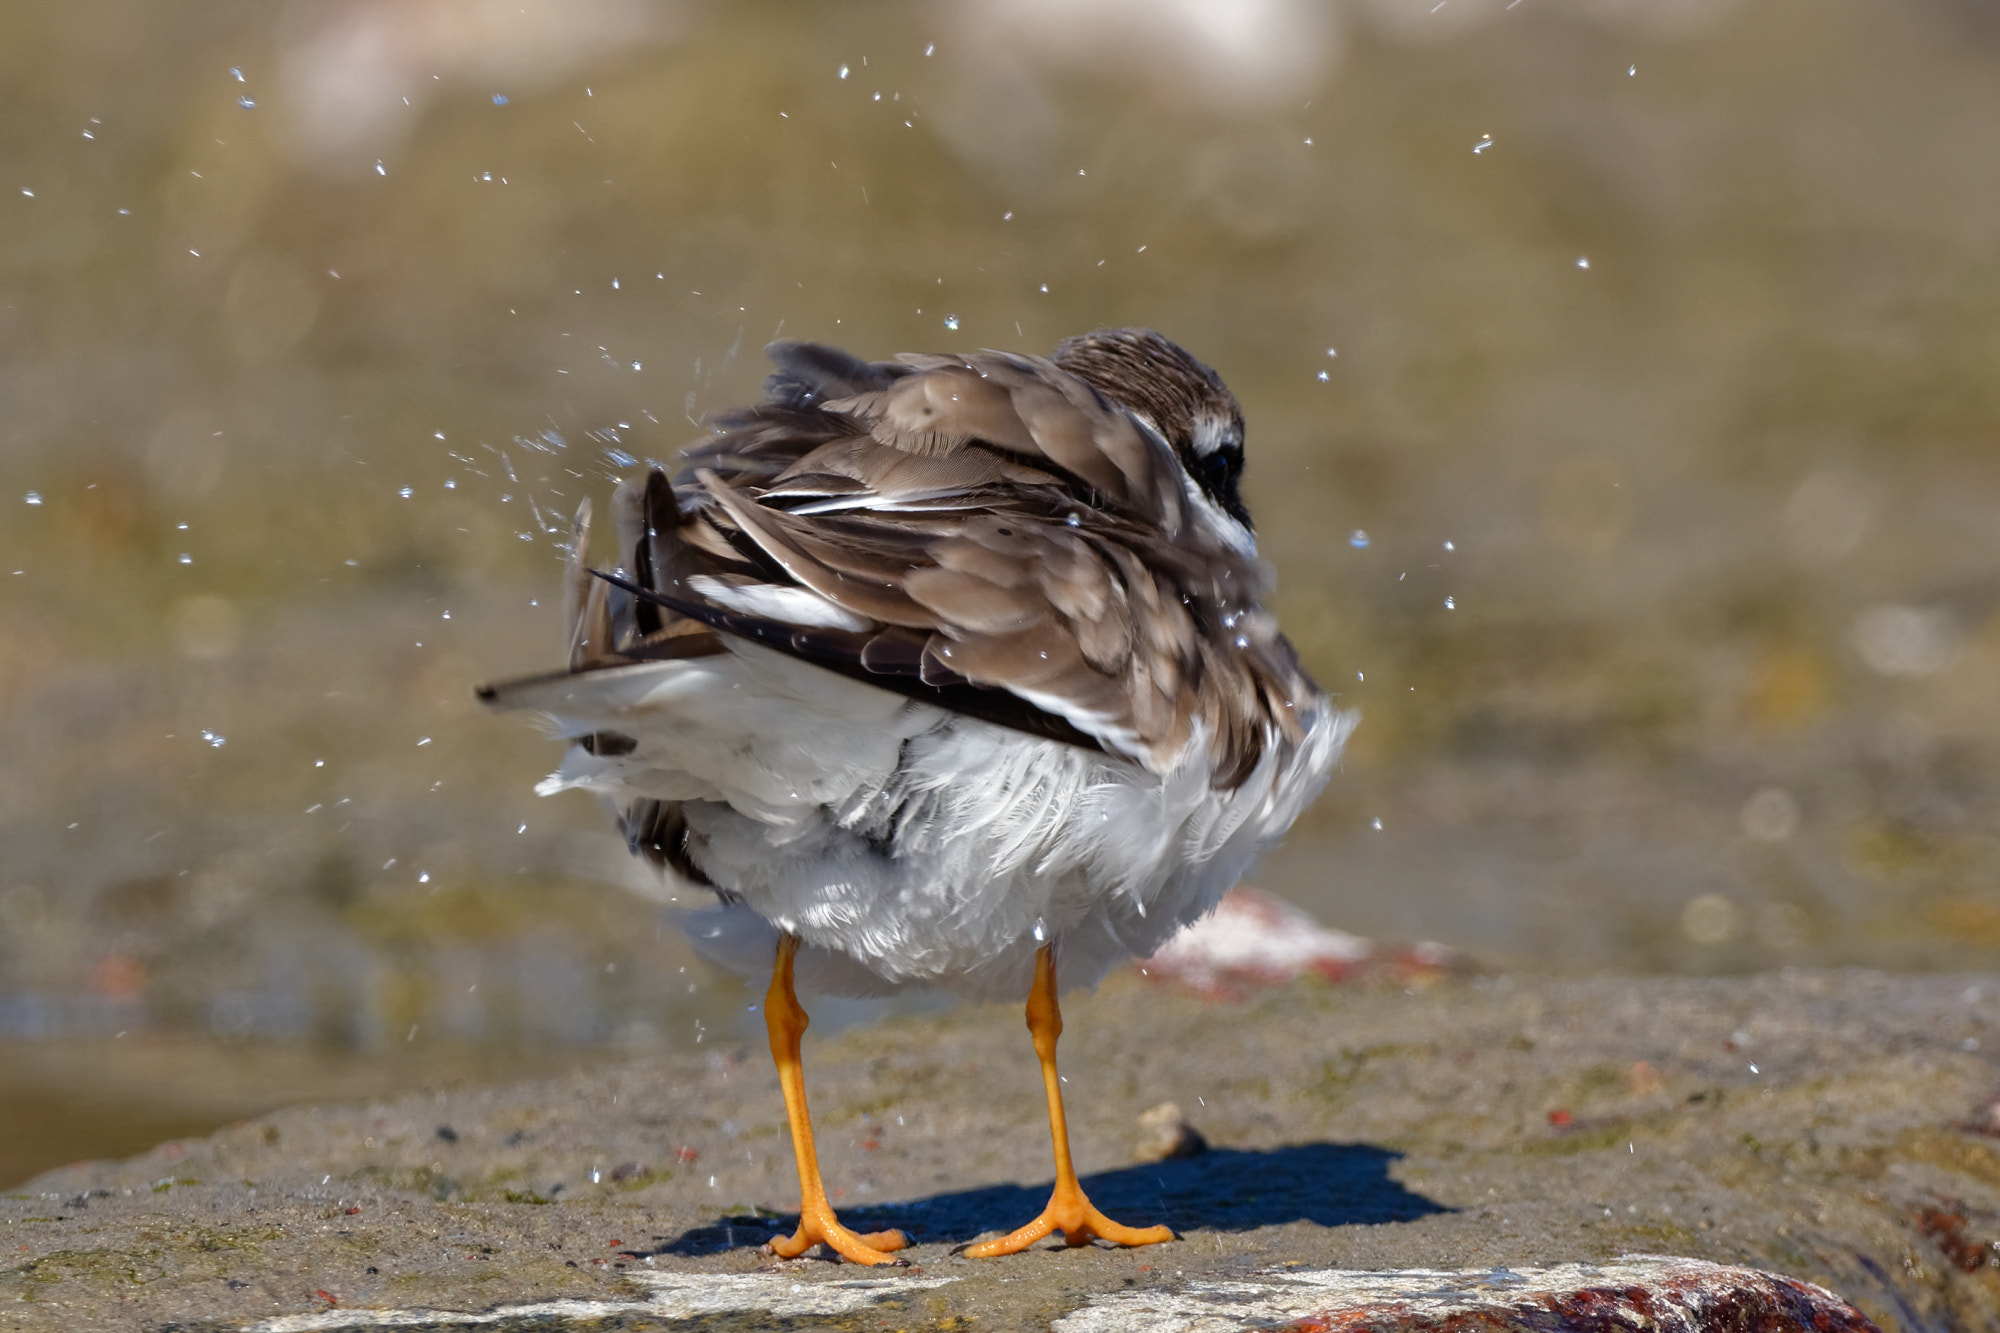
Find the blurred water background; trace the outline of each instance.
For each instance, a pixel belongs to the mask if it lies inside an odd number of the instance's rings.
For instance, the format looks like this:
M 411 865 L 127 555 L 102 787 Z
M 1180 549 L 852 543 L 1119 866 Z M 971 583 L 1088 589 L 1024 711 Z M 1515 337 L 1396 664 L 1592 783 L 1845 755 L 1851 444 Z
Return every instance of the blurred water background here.
M 2000 937 L 2000 18 L 1977 0 L 1196 0 L 774 5 L 668 0 L 369 0 L 284 4 L 0 3 L 0 935 L 0 1185 L 72 1157 L 121 1151 L 291 1099 L 365 1095 L 447 1072 L 539 1068 L 641 1043 L 750 1040 L 744 988 L 697 965 L 641 887 L 661 896 L 586 798 L 535 799 L 554 747 L 472 703 L 475 682 L 557 664 L 559 534 L 579 499 L 699 436 L 701 416 L 755 395 L 772 336 L 819 337 L 867 354 L 990 346 L 1038 351 L 1093 325 L 1153 324 L 1220 369 L 1247 408 L 1250 505 L 1281 579 L 1280 614 L 1313 671 L 1365 715 L 1342 772 L 1259 881 L 1345 930 L 1449 943 L 1487 967 L 1552 971 L 1732 971 L 1792 965 L 1990 966 Z

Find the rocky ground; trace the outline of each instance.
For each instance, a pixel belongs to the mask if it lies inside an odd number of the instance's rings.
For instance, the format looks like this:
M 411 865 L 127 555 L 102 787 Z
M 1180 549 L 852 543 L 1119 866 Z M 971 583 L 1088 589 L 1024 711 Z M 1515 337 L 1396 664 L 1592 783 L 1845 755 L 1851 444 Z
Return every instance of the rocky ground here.
M 491 1311 L 482 1326 L 521 1329 L 1032 1328 L 1152 1291 L 1162 1303 L 1328 1269 L 1514 1269 L 1664 1253 L 1761 1268 L 1831 1287 L 1891 1333 L 1989 1329 L 2000 1319 L 2000 1150 L 1988 1112 L 2000 1085 L 2000 976 L 1904 977 L 1845 971 L 1713 980 L 1455 980 L 1418 990 L 1302 984 L 1206 1001 L 1128 976 L 1068 1005 L 1062 1055 L 1078 1161 L 1095 1200 L 1117 1219 L 1174 1226 L 1180 1241 L 1139 1251 L 1041 1249 L 1009 1259 L 972 1263 L 952 1247 L 1030 1218 L 1047 1192 L 1049 1149 L 1032 1054 L 1017 1012 L 969 1008 L 807 1040 L 808 1075 L 827 1182 L 850 1221 L 909 1230 L 911 1267 L 881 1272 L 810 1259 L 779 1266 L 756 1248 L 797 1200 L 775 1079 L 763 1049 L 699 1047 L 540 1083 L 441 1087 L 379 1103 L 296 1108 L 130 1159 L 52 1171 L 0 1200 L 0 1329 L 448 1327 L 451 1317 L 385 1311 Z M 1171 1100 L 1212 1146 L 1176 1161 L 1143 1161 L 1141 1114 Z

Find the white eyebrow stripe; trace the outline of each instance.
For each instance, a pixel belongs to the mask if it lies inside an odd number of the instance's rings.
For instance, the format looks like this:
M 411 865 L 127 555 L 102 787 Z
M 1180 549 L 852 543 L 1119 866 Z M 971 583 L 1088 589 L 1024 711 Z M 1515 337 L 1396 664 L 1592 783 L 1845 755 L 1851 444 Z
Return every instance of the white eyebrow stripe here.
M 1229 421 L 1211 413 L 1203 413 L 1195 419 L 1192 443 L 1197 456 L 1206 457 L 1232 441 Z

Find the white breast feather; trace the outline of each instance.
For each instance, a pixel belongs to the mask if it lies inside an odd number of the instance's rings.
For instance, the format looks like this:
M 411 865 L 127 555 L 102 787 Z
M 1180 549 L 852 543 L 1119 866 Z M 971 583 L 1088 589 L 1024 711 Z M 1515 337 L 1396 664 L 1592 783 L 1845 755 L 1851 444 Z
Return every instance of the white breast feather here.
M 1272 739 L 1249 779 L 1229 793 L 1210 789 L 1209 739 L 1198 734 L 1169 772 L 958 715 L 737 640 L 714 657 L 637 665 L 566 678 L 534 700 L 568 736 L 615 730 L 639 742 L 627 756 L 590 755 L 575 746 L 539 792 L 584 787 L 621 804 L 640 798 L 685 801 L 695 863 L 735 900 L 684 921 L 702 951 L 749 973 L 767 968 L 778 929 L 802 935 L 801 984 L 848 993 L 878 993 L 908 983 L 935 983 L 976 995 L 1017 997 L 1025 992 L 1039 939 L 1060 939 L 1064 986 L 1091 985 L 1125 958 L 1146 955 L 1214 904 L 1320 789 L 1356 718 L 1327 708 L 1302 719 L 1307 735 L 1295 749 Z

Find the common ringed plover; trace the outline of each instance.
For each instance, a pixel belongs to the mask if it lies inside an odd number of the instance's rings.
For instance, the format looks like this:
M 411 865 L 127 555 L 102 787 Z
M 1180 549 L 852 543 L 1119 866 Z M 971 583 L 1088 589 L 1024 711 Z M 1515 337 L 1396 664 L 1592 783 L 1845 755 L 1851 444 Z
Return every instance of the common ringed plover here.
M 1308 678 L 1262 601 L 1269 584 L 1238 489 L 1244 433 L 1241 409 L 1216 373 L 1152 330 L 1114 329 L 1067 339 L 1047 359 L 996 351 L 867 362 L 821 344 L 777 342 L 763 402 L 722 416 L 675 477 L 656 467 L 615 492 L 616 567 L 586 564 L 587 503 L 577 516 L 567 575 L 568 670 L 481 689 L 488 704 L 543 713 L 571 748 L 538 792 L 589 789 L 612 806 L 633 852 L 715 891 L 719 905 L 683 915 L 697 949 L 730 967 L 771 976 L 765 1015 L 797 1158 L 802 1204 L 798 1231 L 769 1245 L 788 1258 L 822 1242 L 855 1263 L 880 1264 L 906 1243 L 900 1231 L 858 1235 L 837 1222 L 818 1173 L 799 1057 L 806 1016 L 793 987 L 876 996 L 913 984 L 980 997 L 1022 997 L 1044 1077 L 1057 1174 L 1051 1202 L 1035 1221 L 968 1254 L 1010 1254 L 1060 1229 L 1068 1244 L 1164 1242 L 1168 1227 L 1123 1227 L 1091 1207 L 1071 1163 L 1055 1056 L 1059 987 L 1088 987 L 1210 910 L 1321 788 L 1355 721 Z

